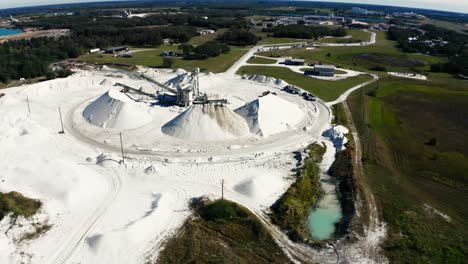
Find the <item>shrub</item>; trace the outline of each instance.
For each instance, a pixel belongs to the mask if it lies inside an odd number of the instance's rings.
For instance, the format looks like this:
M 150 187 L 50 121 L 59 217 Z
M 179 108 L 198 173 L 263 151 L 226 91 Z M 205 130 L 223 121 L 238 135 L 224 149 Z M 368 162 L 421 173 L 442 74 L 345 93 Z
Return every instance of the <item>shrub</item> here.
M 175 62 L 174 58 L 164 57 L 163 60 L 162 66 L 165 68 L 170 68 Z
M 236 218 L 245 216 L 245 213 L 235 204 L 231 202 L 224 200 L 216 200 L 216 201 L 206 206 L 200 213 L 201 217 L 208 221 L 225 220 L 232 220 Z

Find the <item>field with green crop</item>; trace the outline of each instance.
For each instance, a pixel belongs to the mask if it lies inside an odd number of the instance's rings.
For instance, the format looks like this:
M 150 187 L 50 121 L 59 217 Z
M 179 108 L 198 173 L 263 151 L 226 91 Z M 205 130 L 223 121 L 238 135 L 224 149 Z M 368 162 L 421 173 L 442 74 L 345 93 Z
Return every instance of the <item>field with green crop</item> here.
M 271 66 L 244 66 L 239 69 L 238 74 L 256 75 L 263 75 L 281 79 L 291 84 L 302 88 L 312 93 L 325 101 L 331 101 L 335 99 L 345 91 L 352 87 L 372 79 L 371 75 L 360 75 L 342 80 L 334 81 L 320 80 L 294 72 L 288 68 Z
M 430 64 L 445 60 L 437 57 L 420 54 L 413 54 L 403 53 L 395 47 L 395 42 L 386 39 L 385 32 L 377 32 L 377 43 L 368 46 L 342 47 L 321 47 L 314 49 L 296 48 L 287 50 L 275 51 L 266 51 L 258 54 L 265 56 L 287 56 L 305 59 L 307 63 L 321 62 L 324 64 L 330 64 L 339 65 L 346 68 L 368 71 L 377 66 L 385 66 L 388 71 L 418 72 L 429 69 Z
M 468 244 L 466 240 L 468 236 L 468 198 L 467 194 L 468 186 L 468 143 L 466 139 L 468 108 L 468 83 L 443 74 L 432 74 L 429 82 L 391 78 L 382 78 L 379 84 L 371 85 L 352 94 L 348 101 L 363 147 L 364 180 L 369 184 L 381 210 L 384 221 L 388 224 L 389 235 L 384 244 L 385 253 L 393 263 L 464 263 Z

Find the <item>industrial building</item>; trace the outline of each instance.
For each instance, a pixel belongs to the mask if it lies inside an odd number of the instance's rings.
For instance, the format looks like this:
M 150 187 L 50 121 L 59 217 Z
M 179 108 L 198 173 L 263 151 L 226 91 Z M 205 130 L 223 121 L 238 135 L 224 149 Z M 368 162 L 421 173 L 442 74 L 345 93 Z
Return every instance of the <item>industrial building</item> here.
M 112 47 L 114 48 L 109 48 L 105 50 L 105 53 L 112 54 L 119 52 L 126 51 L 130 50 L 129 49 L 128 47 Z
M 333 77 L 335 73 L 335 66 L 331 65 L 315 65 L 314 68 L 314 74 L 320 76 L 328 76 Z
M 285 61 L 285 65 L 303 65 L 305 64 L 305 60 L 303 59 L 291 58 L 287 58 Z
M 215 33 L 215 30 L 207 29 L 203 30 L 198 31 L 198 32 L 200 35 L 213 34 Z

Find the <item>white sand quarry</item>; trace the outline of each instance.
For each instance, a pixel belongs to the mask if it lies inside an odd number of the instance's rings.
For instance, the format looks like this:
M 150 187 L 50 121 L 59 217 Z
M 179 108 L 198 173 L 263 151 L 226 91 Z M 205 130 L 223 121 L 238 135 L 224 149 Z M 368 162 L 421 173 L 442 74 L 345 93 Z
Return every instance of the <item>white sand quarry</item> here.
M 266 137 L 274 134 L 292 129 L 304 118 L 304 113 L 297 105 L 279 97 L 279 96 L 270 93 L 270 94 L 260 97 L 240 108 L 236 109 L 236 113 L 244 117 L 248 124 L 250 131 L 254 134 Z
M 245 120 L 234 112 L 225 106 L 212 104 L 206 104 L 204 105 L 192 105 L 185 111 L 166 124 L 162 128 L 162 132 L 168 135 L 187 140 L 206 141 L 221 140 L 232 139 L 248 135 L 249 129 Z
M 122 93 L 115 89 L 111 89 L 97 99 L 86 107 L 83 112 L 83 117 L 90 123 L 103 128 L 123 129 L 127 129 L 139 127 L 151 122 L 152 119 L 145 108 L 149 108 L 145 104 L 136 102 L 123 93 Z
M 38 216 L 31 220 L 20 220 L 21 226 L 15 226 L 5 234 L 10 225 L 8 217 L 0 222 L 0 263 L 144 263 L 156 257 L 166 239 L 171 236 L 189 215 L 188 200 L 203 195 L 219 197 L 221 180 L 225 180 L 225 198 L 241 203 L 259 216 L 291 185 L 290 171 L 295 165 L 293 151 L 303 148 L 312 142 L 326 140 L 321 134 L 329 127 L 330 111 L 322 102 L 309 102 L 296 95 L 287 94 L 280 90 L 281 85 L 244 80 L 231 74 L 208 74 L 200 76 L 200 91 L 212 98 L 226 98 L 230 103 L 224 106 L 208 105 L 195 105 L 189 108 L 164 105 L 152 100 L 136 101 L 124 94 L 112 84 L 120 83 L 148 92 L 159 90 L 155 85 L 130 73 L 105 68 L 100 71 L 81 71 L 67 78 L 2 90 L 6 95 L 0 99 L 0 184 L 0 192 L 17 191 L 44 202 L 44 207 Z M 32 230 L 32 222 L 47 222 L 53 225 L 51 230 L 39 238 L 25 243 L 14 242 L 28 229 Z M 141 68 L 140 71 L 164 84 L 182 72 L 164 71 Z M 313 252 L 314 260 L 333 261 L 337 258 L 332 249 Z M 61 129 L 58 111 L 59 106 L 62 110 L 66 134 L 56 133 Z M 121 163 L 119 133 L 122 133 L 125 163 Z M 275 237 L 280 241 L 284 239 L 277 230 Z M 31 113 L 27 109 L 26 96 L 29 100 Z M 260 97 L 266 91 L 277 93 Z

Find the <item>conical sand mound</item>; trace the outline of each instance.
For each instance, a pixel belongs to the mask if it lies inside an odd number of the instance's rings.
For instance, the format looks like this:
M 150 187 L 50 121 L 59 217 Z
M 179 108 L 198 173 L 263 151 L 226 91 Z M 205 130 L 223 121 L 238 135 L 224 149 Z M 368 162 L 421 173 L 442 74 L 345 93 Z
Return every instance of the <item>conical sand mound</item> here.
M 165 83 L 165 85 L 171 88 L 175 88 L 179 86 L 182 87 L 186 86 L 186 85 L 190 84 L 193 77 L 191 74 L 192 73 L 184 73 L 179 75 L 169 80 Z
M 89 122 L 94 125 L 105 128 L 124 129 L 129 129 L 139 127 L 151 122 L 152 118 L 145 109 L 145 105 L 141 103 L 138 103 L 132 100 L 124 94 L 115 90 L 110 90 L 108 91 L 85 108 L 83 112 L 83 117 Z
M 191 140 L 207 141 L 231 139 L 244 136 L 249 134 L 249 129 L 244 119 L 225 106 L 210 104 L 203 105 L 194 105 L 173 119 L 162 127 L 162 132 L 168 135 L 184 139 Z
M 278 133 L 292 129 L 304 118 L 304 112 L 296 105 L 273 94 L 269 94 L 259 98 L 234 111 L 245 119 L 249 127 L 251 133 L 266 137 Z

